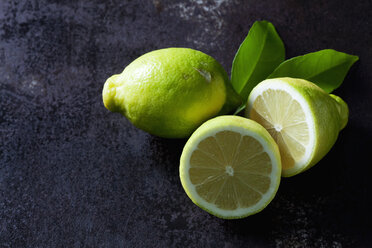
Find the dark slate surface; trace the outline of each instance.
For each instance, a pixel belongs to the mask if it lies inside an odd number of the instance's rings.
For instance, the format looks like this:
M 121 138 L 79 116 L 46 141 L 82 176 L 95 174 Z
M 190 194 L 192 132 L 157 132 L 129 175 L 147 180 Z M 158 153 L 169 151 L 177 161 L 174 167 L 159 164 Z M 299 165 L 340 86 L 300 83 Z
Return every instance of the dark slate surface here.
M 292 0 L 276 1 L 211 0 L 177 1 L 170 0 L 126 1 L 119 0 L 103 1 L 68 0 L 64 1 L 5 0 L 0 2 L 0 247 L 371 247 L 372 196 L 371 163 L 372 117 L 371 113 L 372 95 L 372 25 L 370 0 L 348 1 Z M 181 186 L 178 176 L 178 161 L 185 140 L 169 140 L 154 137 L 135 128 L 124 118 L 105 109 L 101 101 L 101 89 L 106 78 L 120 71 L 135 58 L 151 50 L 172 46 L 184 46 L 204 51 L 219 60 L 228 71 L 235 52 L 254 20 L 265 19 L 273 22 L 285 43 L 288 58 L 324 48 L 332 48 L 360 56 L 360 60 L 351 70 L 342 86 L 334 92 L 342 97 L 350 104 L 350 122 L 331 151 L 315 168 L 294 178 L 284 180 L 274 201 L 260 214 L 241 220 L 230 221 L 217 219 L 198 208 L 188 199 Z

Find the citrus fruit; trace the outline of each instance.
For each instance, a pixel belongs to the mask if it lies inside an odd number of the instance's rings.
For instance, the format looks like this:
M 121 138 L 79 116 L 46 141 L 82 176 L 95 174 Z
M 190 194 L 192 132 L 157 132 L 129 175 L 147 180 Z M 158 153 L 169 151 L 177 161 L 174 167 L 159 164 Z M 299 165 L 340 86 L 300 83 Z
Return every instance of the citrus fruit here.
M 295 175 L 309 168 L 318 162 L 331 148 L 334 144 L 341 129 L 345 127 L 348 119 L 348 108 L 345 102 L 340 98 L 334 95 L 330 95 L 314 84 L 308 81 L 302 79 L 288 78 L 278 78 L 265 80 L 257 85 L 251 92 L 248 101 L 246 111 L 246 116 L 256 121 L 266 128 L 277 143 L 281 154 L 282 164 L 282 175 L 286 177 Z
M 279 151 L 276 143 L 267 131 L 259 124 L 246 118 L 237 116 L 219 116 L 204 123 L 195 131 L 187 142 L 183 150 L 180 161 L 180 177 L 182 185 L 190 199 L 197 205 L 208 212 L 220 218 L 231 219 L 242 218 L 258 212 L 265 208 L 274 197 L 279 186 L 281 174 L 281 164 Z
M 241 103 L 241 99 L 231 86 L 227 74 L 220 64 L 210 56 L 199 51 L 186 48 L 167 48 L 153 51 L 141 56 L 128 65 L 121 74 L 114 75 L 106 80 L 103 90 L 103 100 L 105 107 L 111 111 L 120 113 L 127 117 L 134 125 L 154 135 L 170 138 L 182 138 L 187 137 L 200 125 L 205 121 L 219 114 L 225 114 L 237 107 Z

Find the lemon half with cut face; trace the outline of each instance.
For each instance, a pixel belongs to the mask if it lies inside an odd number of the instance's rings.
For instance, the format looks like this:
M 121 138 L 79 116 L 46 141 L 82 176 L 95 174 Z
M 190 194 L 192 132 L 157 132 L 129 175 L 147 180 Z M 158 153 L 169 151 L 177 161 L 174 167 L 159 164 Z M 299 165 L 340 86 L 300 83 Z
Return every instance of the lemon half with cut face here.
M 348 119 L 348 108 L 345 102 L 340 98 L 334 95 L 330 95 L 314 84 L 308 81 L 302 79 L 286 78 L 278 78 L 265 80 L 256 86 L 249 95 L 246 111 L 246 116 L 256 121 L 266 128 L 277 143 L 281 154 L 282 164 L 282 175 L 286 177 L 295 175 L 309 168 L 318 162 L 331 148 L 336 140 L 340 130 L 345 127 Z
M 220 116 L 206 122 L 193 133 L 183 149 L 180 162 L 180 176 L 182 185 L 190 199 L 197 205 L 208 212 L 221 218 L 230 219 L 242 218 L 258 212 L 265 208 L 274 197 L 279 186 L 281 173 L 281 162 L 278 148 L 273 139 L 263 127 L 254 121 L 239 116 Z

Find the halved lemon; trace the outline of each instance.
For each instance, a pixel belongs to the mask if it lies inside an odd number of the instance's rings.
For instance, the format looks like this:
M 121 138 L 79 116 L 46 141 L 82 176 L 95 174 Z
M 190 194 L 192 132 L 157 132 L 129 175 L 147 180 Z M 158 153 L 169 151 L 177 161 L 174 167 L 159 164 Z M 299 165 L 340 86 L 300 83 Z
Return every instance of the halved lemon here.
M 195 131 L 187 142 L 182 153 L 180 163 L 180 177 L 182 185 L 190 199 L 197 205 L 208 212 L 220 218 L 231 219 L 242 218 L 258 212 L 265 208 L 274 197 L 279 186 L 281 173 L 281 164 L 279 151 L 276 143 L 267 131 L 259 124 L 246 118 L 235 116 L 220 116 L 206 122 Z
M 348 116 L 348 108 L 345 102 L 336 96 L 330 95 L 314 84 L 306 80 L 291 78 L 278 78 L 265 80 L 259 84 L 252 90 L 248 99 L 246 111 L 246 116 L 256 121 L 266 128 L 277 143 L 280 151 L 282 163 L 282 175 L 286 177 L 295 175 L 309 168 L 315 164 L 331 149 L 337 138 L 339 131 L 346 125 Z

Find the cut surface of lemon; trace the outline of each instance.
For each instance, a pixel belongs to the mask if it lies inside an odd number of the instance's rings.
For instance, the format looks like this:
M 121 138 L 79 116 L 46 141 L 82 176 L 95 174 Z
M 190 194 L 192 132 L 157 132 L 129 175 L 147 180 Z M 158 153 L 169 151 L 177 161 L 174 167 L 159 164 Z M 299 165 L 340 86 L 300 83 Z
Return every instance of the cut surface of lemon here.
M 197 205 L 208 212 L 221 218 L 229 219 L 245 217 L 258 212 L 265 208 L 274 197 L 280 182 L 281 165 L 278 147 L 268 132 L 259 124 L 246 118 L 235 116 L 220 116 L 206 122 L 196 130 L 185 145 L 180 162 L 180 177 L 182 185 L 190 199 Z
M 341 118 L 337 109 L 339 104 L 324 91 L 314 84 L 305 80 L 290 78 L 277 78 L 265 80 L 259 84 L 252 90 L 248 99 L 246 111 L 246 116 L 260 123 L 271 135 L 278 145 L 281 154 L 282 170 L 282 174 L 284 177 L 295 175 L 309 168 L 320 160 L 330 149 L 336 140 L 339 131 L 346 123 Z

